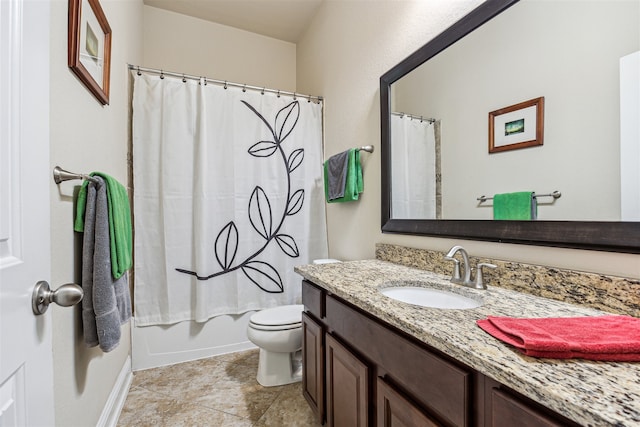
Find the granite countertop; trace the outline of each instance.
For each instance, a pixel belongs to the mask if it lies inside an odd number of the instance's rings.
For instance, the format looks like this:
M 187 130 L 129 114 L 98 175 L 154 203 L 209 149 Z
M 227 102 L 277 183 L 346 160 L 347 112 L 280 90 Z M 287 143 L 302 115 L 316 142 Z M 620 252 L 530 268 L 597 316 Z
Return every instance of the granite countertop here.
M 502 383 L 528 397 L 585 426 L 640 426 L 640 363 L 621 363 L 589 361 L 578 359 L 559 360 L 534 358 L 523 355 L 510 346 L 492 337 L 477 326 L 475 321 L 490 316 L 535 317 L 561 317 L 599 315 L 608 313 L 597 310 L 496 287 L 488 286 L 488 290 L 477 290 L 451 284 L 446 276 L 379 260 L 366 260 L 330 264 L 297 266 L 295 271 L 310 281 L 378 318 L 402 330 L 423 342 L 449 355 L 476 370 Z M 377 291 L 388 281 L 428 281 L 438 288 L 453 291 L 482 301 L 482 305 L 476 309 L 456 310 L 432 309 L 399 302 L 384 296 Z

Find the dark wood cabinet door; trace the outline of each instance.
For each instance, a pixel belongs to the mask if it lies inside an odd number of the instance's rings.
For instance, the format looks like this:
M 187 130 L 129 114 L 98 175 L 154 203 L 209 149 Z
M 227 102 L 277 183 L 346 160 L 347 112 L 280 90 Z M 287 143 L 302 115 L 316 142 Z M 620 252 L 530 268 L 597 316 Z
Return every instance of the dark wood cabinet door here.
M 303 339 L 302 351 L 303 361 L 303 371 L 302 382 L 303 394 L 309 404 L 314 412 L 319 423 L 322 424 L 324 420 L 324 368 L 323 327 L 304 312 L 302 315 Z
M 576 426 L 576 424 L 568 420 L 561 420 L 546 412 L 550 412 L 545 409 L 536 408 L 517 398 L 497 388 L 493 388 L 488 396 L 484 396 L 491 401 L 490 419 L 487 427 L 510 427 L 514 426 L 525 427 L 565 427 Z
M 433 421 L 412 403 L 388 384 L 382 378 L 378 378 L 376 391 L 377 395 L 377 427 L 439 427 L 439 424 Z
M 366 364 L 359 359 L 332 336 L 327 333 L 326 338 L 327 412 L 327 427 L 368 427 L 368 416 L 369 408 L 368 404 L 369 398 L 369 369 Z

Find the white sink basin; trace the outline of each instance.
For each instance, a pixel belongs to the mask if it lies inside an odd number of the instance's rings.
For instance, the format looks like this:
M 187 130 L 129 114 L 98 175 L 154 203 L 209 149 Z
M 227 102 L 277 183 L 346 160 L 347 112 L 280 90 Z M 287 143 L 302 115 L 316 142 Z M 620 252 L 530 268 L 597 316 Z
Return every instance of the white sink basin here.
M 425 287 L 413 286 L 393 286 L 391 287 L 381 288 L 379 292 L 388 297 L 403 302 L 424 307 L 444 309 L 470 309 L 479 307 L 482 303 L 469 297 L 452 292 Z

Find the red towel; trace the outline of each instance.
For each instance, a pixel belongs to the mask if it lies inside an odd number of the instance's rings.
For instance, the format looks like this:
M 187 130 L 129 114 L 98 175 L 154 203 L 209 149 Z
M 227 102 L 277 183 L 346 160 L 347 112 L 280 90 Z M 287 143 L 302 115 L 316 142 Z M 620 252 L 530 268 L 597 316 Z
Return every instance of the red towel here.
M 478 326 L 493 336 L 516 347 L 527 356 L 563 359 L 574 358 L 609 361 L 640 361 L 640 319 L 629 316 L 607 315 L 606 316 L 559 318 L 515 318 L 490 316 L 486 319 L 477 321 Z

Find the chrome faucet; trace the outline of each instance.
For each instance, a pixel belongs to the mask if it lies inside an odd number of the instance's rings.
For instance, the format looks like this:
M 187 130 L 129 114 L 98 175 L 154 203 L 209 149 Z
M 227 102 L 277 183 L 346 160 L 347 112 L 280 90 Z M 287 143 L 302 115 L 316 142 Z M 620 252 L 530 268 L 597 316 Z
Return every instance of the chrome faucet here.
M 457 245 L 452 247 L 444 258 L 446 260 L 454 262 L 454 272 L 451 281 L 453 283 L 467 285 L 471 284 L 471 269 L 469 263 L 469 259 L 468 254 L 462 246 Z M 457 252 L 460 252 L 462 256 L 464 265 L 463 267 L 464 271 L 464 279 L 461 278 L 460 269 L 460 262 L 456 259 L 454 257 Z
M 472 268 L 471 268 L 468 254 L 462 246 L 456 245 L 450 249 L 443 259 L 454 262 L 454 268 L 451 280 L 452 283 L 459 284 L 470 287 L 473 287 L 477 289 L 486 289 L 483 279 L 482 268 L 485 267 L 494 269 L 498 267 L 494 264 L 484 263 L 479 263 L 477 267 L 476 281 L 472 281 L 471 276 Z M 453 256 L 459 251 L 463 259 L 464 278 L 461 276 L 460 267 L 460 261 Z

